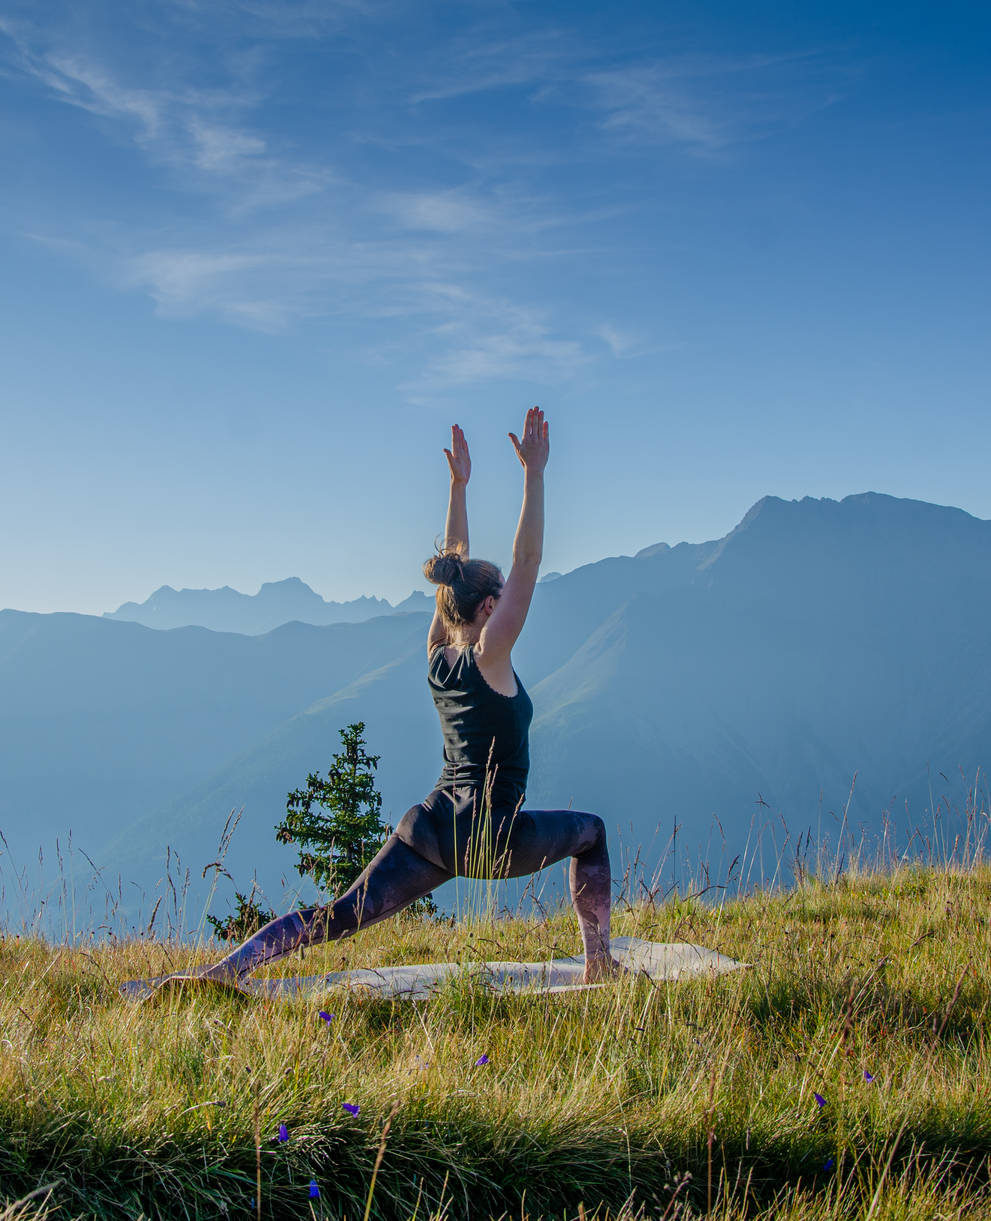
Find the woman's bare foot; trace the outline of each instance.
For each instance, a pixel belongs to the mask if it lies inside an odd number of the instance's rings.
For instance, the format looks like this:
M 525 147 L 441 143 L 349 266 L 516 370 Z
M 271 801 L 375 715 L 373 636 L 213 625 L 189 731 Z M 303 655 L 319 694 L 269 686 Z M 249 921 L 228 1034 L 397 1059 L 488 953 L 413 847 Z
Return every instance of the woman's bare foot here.
M 235 987 L 239 987 L 247 976 L 248 973 L 239 973 L 233 965 L 223 962 L 203 965 L 183 974 L 188 978 Z
M 137 998 L 149 1003 L 178 994 L 185 994 L 189 996 L 211 992 L 219 996 L 250 998 L 254 994 L 241 986 L 236 975 L 201 973 L 194 971 L 189 973 L 176 973 L 157 981 L 153 981 L 146 996 Z
M 610 956 L 601 956 L 591 959 L 587 959 L 583 976 L 583 983 L 590 984 L 605 982 L 617 979 L 625 975 L 636 974 Z
M 160 980 L 157 986 L 158 991 L 173 991 L 187 986 L 208 985 L 236 991 L 242 991 L 242 978 L 233 967 L 222 964 L 210 964 L 193 968 L 188 971 L 175 973 Z

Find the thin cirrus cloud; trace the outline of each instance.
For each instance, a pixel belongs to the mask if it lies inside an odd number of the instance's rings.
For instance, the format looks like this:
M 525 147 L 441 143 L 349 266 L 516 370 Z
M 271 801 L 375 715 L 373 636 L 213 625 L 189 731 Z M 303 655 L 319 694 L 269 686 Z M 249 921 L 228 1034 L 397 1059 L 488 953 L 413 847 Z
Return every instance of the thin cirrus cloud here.
M 401 318 L 414 327 L 412 342 L 420 356 L 420 371 L 400 386 L 413 402 L 423 395 L 482 381 L 519 377 L 534 380 L 567 380 L 596 357 L 586 338 L 557 332 L 550 313 L 468 290 L 459 283 L 417 279 L 426 261 L 420 247 L 364 247 L 359 255 L 352 249 L 313 251 L 306 257 L 292 251 L 218 254 L 207 251 L 156 251 L 134 256 L 125 269 L 132 283 L 150 293 L 165 314 L 186 314 L 207 311 L 244 326 L 265 331 L 284 330 L 294 319 L 326 312 L 324 301 L 332 294 L 340 311 L 387 323 Z M 606 326 L 598 332 L 616 356 L 630 354 L 635 339 Z M 380 290 L 387 281 L 393 286 L 385 305 Z M 282 290 L 277 297 L 269 290 L 276 281 Z
M 252 132 L 210 122 L 195 115 L 187 119 L 186 125 L 192 148 L 178 159 L 184 162 L 190 159 L 207 177 L 208 184 L 214 189 L 227 192 L 224 204 L 227 212 L 234 215 L 285 205 L 324 192 L 337 178 L 329 167 L 296 162 L 278 155 L 271 150 L 269 142 Z
M 419 396 L 476 382 L 508 378 L 525 378 L 532 381 L 567 381 L 596 357 L 581 338 L 556 333 L 550 312 L 474 292 L 452 285 L 421 285 L 423 300 L 434 298 L 436 308 L 449 316 L 426 331 L 424 336 L 438 342 L 425 362 L 421 374 L 402 386 L 415 402 Z
M 136 88 L 123 83 L 105 67 L 90 57 L 58 51 L 33 52 L 24 34 L 9 27 L 4 30 L 16 45 L 20 69 L 49 89 L 57 100 L 115 123 L 152 163 L 182 171 L 184 188 L 194 187 L 220 196 L 226 209 L 237 214 L 288 203 L 321 192 L 334 180 L 328 167 L 297 162 L 272 151 L 269 140 L 229 119 L 260 103 L 257 94 L 237 86 L 211 90 L 194 89 Z
M 426 192 L 392 192 L 380 194 L 374 201 L 375 208 L 392 218 L 394 222 L 403 228 L 449 234 L 461 233 L 467 230 L 492 225 L 497 218 L 492 206 L 461 191 Z
M 486 190 L 480 186 L 434 191 L 398 191 L 378 193 L 368 198 L 369 207 L 387 216 L 398 229 L 430 233 L 468 242 L 484 233 L 486 242 L 498 241 L 498 246 L 488 245 L 489 252 L 506 259 L 518 257 L 525 249 L 518 238 L 543 234 L 549 230 L 578 227 L 604 219 L 613 219 L 625 209 L 617 207 L 607 210 L 584 211 L 554 198 L 516 188 L 489 185 Z
M 687 95 L 684 88 L 676 87 L 659 69 L 646 67 L 628 67 L 618 71 L 593 73 L 586 77 L 586 83 L 592 90 L 600 113 L 599 124 L 603 130 L 619 133 L 631 141 L 668 142 L 683 144 L 696 151 L 712 151 L 723 147 L 730 142 L 733 134 L 729 122 L 715 119 L 698 100 Z
M 187 316 L 203 313 L 216 313 L 230 321 L 264 331 L 284 330 L 293 317 L 303 312 L 301 302 L 273 297 L 267 290 L 273 274 L 288 271 L 287 261 L 274 254 L 226 253 L 181 249 L 149 251 L 121 260 L 119 276 L 126 286 L 140 288 L 149 293 L 164 315 Z
M 213 21 L 219 16 L 243 29 L 261 32 L 268 38 L 295 39 L 320 39 L 355 18 L 382 18 L 397 8 L 397 0 L 169 0 L 175 9 Z
M 445 388 L 505 378 L 523 378 L 533 381 L 551 380 L 557 382 L 568 379 L 593 358 L 581 342 L 573 338 L 556 338 L 540 323 L 518 324 L 507 330 L 472 336 L 466 335 L 461 343 L 450 346 L 444 354 L 429 362 L 420 381 L 420 388 Z
M 378 192 L 363 199 L 360 185 L 343 183 L 344 211 L 363 211 L 366 233 L 343 237 L 332 216 L 322 224 L 252 226 L 215 247 L 183 243 L 142 249 L 140 235 L 126 243 L 131 248 L 103 251 L 103 261 L 121 286 L 146 292 L 165 316 L 217 316 L 230 323 L 268 332 L 283 331 L 302 318 L 343 311 L 371 320 L 406 318 L 431 337 L 436 350 L 425 358 L 419 381 L 430 386 L 461 385 L 476 378 L 518 373 L 556 375 L 590 359 L 579 341 L 555 335 L 549 321 L 510 306 L 486 304 L 476 295 L 452 288 L 458 274 L 482 275 L 486 260 L 477 238 L 482 231 L 489 243 L 496 234 L 508 259 L 521 257 L 506 235 L 550 227 L 560 220 L 531 200 L 479 196 L 467 190 Z M 319 167 L 303 172 L 272 157 L 267 140 L 246 128 L 218 120 L 215 113 L 247 107 L 249 99 L 234 95 L 126 88 L 99 66 L 76 57 L 55 54 L 30 63 L 33 74 L 67 103 L 121 123 L 144 154 L 154 161 L 199 171 L 230 193 L 230 210 L 243 209 L 245 193 L 289 202 L 320 190 L 331 174 Z M 427 266 L 436 278 L 451 281 L 441 292 L 425 288 L 422 277 Z M 422 232 L 427 243 L 402 239 L 401 232 Z M 379 226 L 368 220 L 376 211 L 384 220 Z
M 443 102 L 479 93 L 517 87 L 538 88 L 573 77 L 576 67 L 585 57 L 581 47 L 561 31 L 543 30 L 507 38 L 484 37 L 473 31 L 443 48 L 443 68 L 431 62 L 409 86 L 409 101 L 414 106 L 429 102 Z
M 784 55 L 755 55 L 737 59 L 708 56 L 673 56 L 666 59 L 589 72 L 583 78 L 588 91 L 587 103 L 597 114 L 600 129 L 630 143 L 679 145 L 698 155 L 714 154 L 802 121 L 808 115 L 839 100 L 857 69 L 853 64 L 838 65 L 826 51 L 810 51 Z
M 487 91 L 527 89 L 532 105 L 555 104 L 589 114 L 592 128 L 626 144 L 672 144 L 695 156 L 713 154 L 802 120 L 807 115 L 838 100 L 857 71 L 855 64 L 841 63 L 826 49 L 732 57 L 676 52 L 653 58 L 625 55 L 611 57 L 586 46 L 561 31 L 548 30 L 506 40 L 466 39 L 447 49 L 450 66 L 444 73 L 433 73 L 430 85 L 413 85 L 410 98 L 412 105 L 450 100 Z
M 512 39 L 464 38 L 445 48 L 445 71 L 430 70 L 430 84 L 412 84 L 409 98 L 411 105 L 447 101 L 483 92 L 525 88 L 533 105 L 554 104 L 589 114 L 593 128 L 631 144 L 677 144 L 691 154 L 710 154 L 784 126 L 837 99 L 851 74 L 851 66 L 837 64 L 827 50 L 731 57 L 675 52 L 655 58 L 625 54 L 612 57 L 578 42 L 562 31 L 545 29 Z
M 195 116 L 189 121 L 188 128 L 193 141 L 195 162 L 200 168 L 210 172 L 229 173 L 242 171 L 247 167 L 254 169 L 267 149 L 266 142 L 256 135 L 228 127 L 208 123 Z
M 106 120 L 152 166 L 170 173 L 172 186 L 213 206 L 167 217 L 167 241 L 149 218 L 144 230 L 114 230 L 113 248 L 89 252 L 124 290 L 145 292 L 164 315 L 214 317 L 259 331 L 284 331 L 302 319 L 345 313 L 373 324 L 405 318 L 409 330 L 398 342 L 419 372 L 406 379 L 409 388 L 455 386 L 498 376 L 565 377 L 591 360 L 637 354 L 639 341 L 608 323 L 565 322 L 566 307 L 529 308 L 489 291 L 509 263 L 588 256 L 588 235 L 600 247 L 618 202 L 585 206 L 540 179 L 542 157 L 555 157 L 561 126 L 516 128 L 514 162 L 477 166 L 478 145 L 459 120 L 458 99 L 479 92 L 515 88 L 535 115 L 550 105 L 589 158 L 608 154 L 610 143 L 675 144 L 688 153 L 715 153 L 770 120 L 775 106 L 747 99 L 777 97 L 771 84 L 787 62 L 767 57 L 732 63 L 710 59 L 612 60 L 564 30 L 546 29 L 509 37 L 481 37 L 478 28 L 443 41 L 423 57 L 406 57 L 382 98 L 370 94 L 350 113 L 350 126 L 307 161 L 278 132 L 260 128 L 268 92 L 257 85 L 258 61 L 242 71 L 228 62 L 224 87 L 190 87 L 183 80 L 217 79 L 195 71 L 195 51 L 169 81 L 129 83 L 127 71 L 112 71 L 95 53 L 47 45 L 37 29 L 0 25 L 17 50 L 17 66 L 62 102 Z M 377 186 L 368 187 L 363 164 L 346 174 L 330 163 L 365 126 L 444 149 L 447 184 L 381 187 L 380 166 L 370 169 Z M 382 16 L 383 4 L 293 4 L 290 22 L 298 37 L 326 38 L 330 23 Z M 268 3 L 232 0 L 219 10 L 227 18 L 238 12 L 261 24 L 276 21 L 276 9 Z M 171 7 L 207 29 L 210 18 L 206 6 L 176 1 Z M 569 241 L 556 250 L 544 233 L 569 230 Z
M 25 66 L 55 93 L 62 101 L 100 116 L 128 121 L 136 124 L 138 141 L 151 143 L 163 133 L 163 99 L 150 91 L 122 87 L 97 65 L 72 55 L 52 54 L 40 59 L 31 56 L 26 59 Z
M 632 332 L 605 322 L 596 329 L 596 334 L 609 349 L 612 355 L 617 359 L 629 357 L 637 354 L 642 346 L 640 337 Z
M 326 228 L 314 227 L 259 229 L 240 244 L 223 250 L 209 247 L 164 247 L 111 255 L 117 281 L 125 288 L 145 290 L 163 314 L 173 316 L 217 315 L 226 321 L 262 331 L 282 331 L 302 319 L 339 315 L 372 320 L 425 313 L 422 304 L 417 311 L 409 286 L 422 274 L 427 257 L 416 244 L 352 243 L 335 238 Z M 379 307 L 388 288 L 389 310 Z

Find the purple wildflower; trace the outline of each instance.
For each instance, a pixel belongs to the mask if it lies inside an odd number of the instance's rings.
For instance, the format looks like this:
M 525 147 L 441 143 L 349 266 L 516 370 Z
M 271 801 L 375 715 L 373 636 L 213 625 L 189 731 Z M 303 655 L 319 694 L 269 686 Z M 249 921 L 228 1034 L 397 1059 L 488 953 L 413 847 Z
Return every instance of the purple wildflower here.
M 872 1083 L 875 1079 L 873 1074 L 869 1070 L 864 1070 L 863 1076 L 866 1083 Z
M 826 1100 L 823 1096 L 816 1092 L 814 1092 L 814 1098 L 817 1104 L 821 1108 L 826 1105 Z
M 289 1133 L 285 1123 L 280 1123 L 278 1127 L 278 1133 L 277 1138 L 280 1143 L 286 1143 L 289 1139 Z
M 475 1062 L 475 1066 L 483 1066 L 489 1063 L 489 1056 L 486 1054 L 484 1054 Z
M 824 1163 L 823 1167 L 824 1171 L 831 1171 L 835 1165 L 835 1161 L 833 1157 L 828 1157 Z
M 337 1016 L 335 1014 L 320 1010 L 318 1016 L 328 1024 Z
M 360 1104 L 344 1103 L 342 1105 L 343 1109 L 350 1113 L 351 1115 L 356 1116 L 360 1113 Z
M 319 1188 L 315 1179 L 311 1179 L 309 1185 L 309 1198 L 315 1199 L 320 1197 L 320 1193 Z

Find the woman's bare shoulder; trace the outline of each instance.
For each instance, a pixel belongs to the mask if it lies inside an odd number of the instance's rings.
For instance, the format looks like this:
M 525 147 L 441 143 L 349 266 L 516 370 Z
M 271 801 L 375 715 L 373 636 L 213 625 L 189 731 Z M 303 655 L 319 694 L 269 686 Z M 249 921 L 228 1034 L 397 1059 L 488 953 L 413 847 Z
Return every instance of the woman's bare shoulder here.
M 518 687 L 510 653 L 502 654 L 494 657 L 486 654 L 481 643 L 473 648 L 475 664 L 481 676 L 488 686 L 500 694 L 509 697 L 516 696 Z

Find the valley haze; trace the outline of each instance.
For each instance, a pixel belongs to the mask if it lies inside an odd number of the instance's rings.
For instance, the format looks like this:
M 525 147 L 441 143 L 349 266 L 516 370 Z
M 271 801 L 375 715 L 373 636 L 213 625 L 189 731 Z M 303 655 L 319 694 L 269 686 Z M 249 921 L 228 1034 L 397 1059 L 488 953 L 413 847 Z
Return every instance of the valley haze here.
M 615 874 L 639 851 L 641 869 L 669 884 L 703 860 L 713 882 L 723 882 L 736 856 L 765 881 L 798 844 L 887 834 L 907 840 L 915 827 L 938 840 L 963 830 L 965 802 L 989 758 L 991 523 L 955 509 L 868 492 L 840 500 L 762 498 L 726 536 L 706 543 L 650 546 L 635 556 L 610 557 L 541 582 L 513 660 L 535 703 L 529 807 L 592 809 L 608 822 Z M 266 585 L 253 597 L 232 590 L 160 591 L 105 616 L 0 611 L 0 826 L 7 843 L 0 861 L 7 918 L 30 921 L 43 903 L 48 920 L 85 932 L 115 920 L 138 926 L 169 887 L 163 876 L 167 851 L 180 884 L 188 869 L 191 914 L 200 914 L 227 815 L 244 810 L 224 865 L 241 891 L 255 875 L 273 907 L 293 901 L 295 852 L 273 841 L 288 791 L 328 766 L 342 726 L 362 719 L 371 753 L 378 754 L 384 818 L 392 824 L 431 788 L 441 768 L 441 738 L 425 681 L 425 639 L 431 603 L 421 592 L 395 607 L 374 598 L 328 604 L 297 578 Z M 226 911 L 233 886 L 221 877 L 212 910 Z

